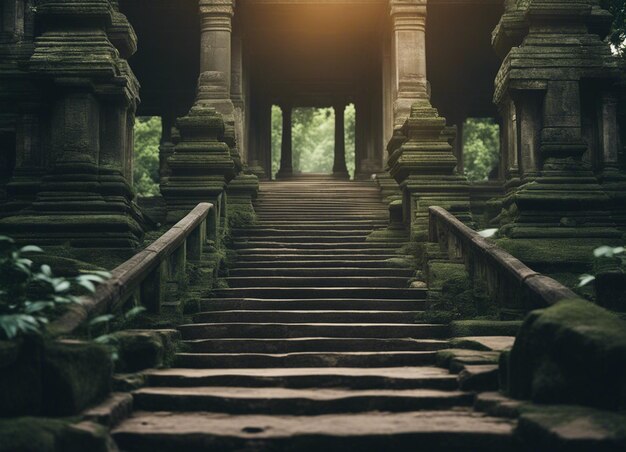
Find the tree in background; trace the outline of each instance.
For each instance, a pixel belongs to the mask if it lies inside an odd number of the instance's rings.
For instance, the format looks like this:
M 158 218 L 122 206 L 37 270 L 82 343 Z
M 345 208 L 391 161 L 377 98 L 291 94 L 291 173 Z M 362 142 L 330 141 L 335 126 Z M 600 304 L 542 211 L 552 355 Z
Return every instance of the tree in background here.
M 161 134 L 161 117 L 140 117 L 136 119 L 134 130 L 134 140 L 135 145 L 133 169 L 133 180 L 135 192 L 139 196 L 154 196 L 159 194 L 159 146 Z
M 466 175 L 470 181 L 483 181 L 488 179 L 490 174 L 499 163 L 500 143 L 499 127 L 493 119 L 470 118 L 465 122 L 463 130 L 463 142 L 464 144 L 463 157 Z
M 330 108 L 295 108 L 292 113 L 292 147 L 294 171 L 300 171 L 306 173 L 319 173 L 328 174 L 332 173 L 334 158 L 334 126 L 335 122 L 334 109 Z M 345 111 L 345 128 L 346 164 L 350 173 L 354 175 L 355 165 L 355 109 L 353 105 L 349 105 Z M 272 174 L 276 174 L 280 166 L 280 160 L 282 136 L 282 113 L 279 107 L 273 105 L 272 112 Z
M 607 39 L 612 45 L 615 51 L 622 56 L 626 56 L 626 0 L 601 0 L 601 6 L 606 9 L 612 14 L 614 18 L 610 33 Z

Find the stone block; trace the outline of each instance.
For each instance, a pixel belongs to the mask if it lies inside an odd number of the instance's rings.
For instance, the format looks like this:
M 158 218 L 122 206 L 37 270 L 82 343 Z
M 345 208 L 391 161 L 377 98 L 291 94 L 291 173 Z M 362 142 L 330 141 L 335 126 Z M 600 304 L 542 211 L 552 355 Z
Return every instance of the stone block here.
M 91 404 L 103 399 L 110 391 L 113 365 L 109 348 L 98 344 L 78 341 L 61 341 L 46 343 L 44 350 L 44 354 L 42 374 L 43 380 L 43 413 L 52 416 L 70 416 L 78 413 Z
M 626 407 L 626 322 L 612 313 L 584 300 L 575 299 L 562 301 L 549 308 L 532 312 L 525 321 L 503 370 L 508 376 L 506 386 L 511 396 L 520 399 L 531 399 L 535 402 L 546 403 L 568 403 L 608 409 L 622 409 Z

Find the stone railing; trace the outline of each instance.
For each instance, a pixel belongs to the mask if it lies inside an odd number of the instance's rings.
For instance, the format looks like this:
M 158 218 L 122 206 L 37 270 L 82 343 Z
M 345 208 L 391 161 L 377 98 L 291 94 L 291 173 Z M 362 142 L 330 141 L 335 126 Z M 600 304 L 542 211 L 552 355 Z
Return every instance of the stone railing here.
M 486 285 L 490 296 L 497 301 L 500 308 L 525 311 L 554 304 L 559 300 L 578 297 L 575 293 L 555 280 L 534 271 L 517 259 L 461 222 L 453 215 L 441 207 L 430 207 L 429 237 L 431 242 L 438 243 L 443 251 L 447 253 L 450 261 L 464 263 L 472 280 L 483 281 Z
M 93 316 L 116 311 L 133 298 L 150 312 L 159 312 L 165 293 L 164 286 L 169 281 L 180 281 L 185 277 L 187 262 L 198 262 L 201 258 L 205 245 L 215 244 L 218 239 L 219 219 L 213 204 L 201 203 L 157 240 L 112 271 L 111 278 L 99 286 L 93 295 L 83 297 L 80 304 L 76 305 L 66 314 L 50 325 L 50 331 L 56 334 L 68 334 L 74 331 L 84 322 Z

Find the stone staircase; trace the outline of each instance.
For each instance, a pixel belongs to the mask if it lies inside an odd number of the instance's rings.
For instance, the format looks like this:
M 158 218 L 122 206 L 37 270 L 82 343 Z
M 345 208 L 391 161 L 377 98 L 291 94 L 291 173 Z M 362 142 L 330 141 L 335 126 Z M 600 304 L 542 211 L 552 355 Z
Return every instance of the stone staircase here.
M 128 451 L 318 451 L 382 451 L 386 450 L 461 451 L 513 451 L 512 422 L 473 412 L 474 394 L 459 391 L 456 376 L 434 366 L 436 351 L 447 347 L 445 326 L 415 323 L 416 312 L 424 308 L 426 290 L 407 288 L 414 269 L 391 266 L 388 259 L 397 258 L 405 237 L 393 236 L 383 241 L 367 241 L 370 232 L 387 224 L 387 209 L 374 182 L 342 182 L 323 177 L 263 183 L 256 204 L 258 223 L 252 227 L 236 231 L 234 244 L 239 256 L 227 279 L 229 288 L 217 290 L 205 304 L 206 311 L 195 315 L 193 324 L 179 326 L 188 350 L 177 357 L 176 368 L 149 372 L 148 386 L 134 393 L 135 414 L 113 432 L 120 449 Z

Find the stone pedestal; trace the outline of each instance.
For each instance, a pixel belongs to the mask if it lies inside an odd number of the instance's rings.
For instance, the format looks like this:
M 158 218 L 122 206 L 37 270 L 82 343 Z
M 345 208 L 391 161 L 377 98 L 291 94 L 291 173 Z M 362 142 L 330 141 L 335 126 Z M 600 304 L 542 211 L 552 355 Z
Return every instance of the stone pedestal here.
M 45 244 L 67 244 L 78 247 L 101 247 L 116 248 L 137 246 L 143 234 L 142 218 L 132 202 L 132 167 L 134 114 L 138 100 L 139 85 L 125 59 L 136 50 L 136 38 L 132 29 L 117 7 L 117 2 L 106 0 L 70 0 L 63 2 L 43 1 L 37 7 L 36 14 L 43 33 L 35 39 L 33 52 L 28 64 L 29 70 L 36 75 L 44 90 L 49 93 L 46 106 L 32 124 L 39 128 L 50 131 L 49 139 L 38 143 L 40 153 L 45 154 L 42 176 L 32 203 L 12 216 L 0 221 L 1 231 L 24 241 Z
M 253 223 L 256 219 L 256 214 L 252 204 L 258 193 L 259 187 L 259 181 L 256 175 L 240 173 L 229 183 L 226 191 L 228 199 L 227 219 L 228 223 L 231 228 L 244 227 Z
M 457 160 L 450 142 L 450 128 L 446 127 L 445 119 L 439 116 L 437 110 L 433 108 L 426 99 L 413 104 L 409 118 L 391 141 L 389 148 L 389 172 L 401 187 L 403 195 L 403 216 L 406 224 L 410 226 L 412 239 L 420 241 L 427 240 L 428 230 L 428 207 L 433 206 L 440 206 L 448 210 L 465 222 L 471 223 L 469 188 L 469 183 L 465 177 L 456 173 Z
M 585 270 L 584 263 L 591 260 L 593 247 L 619 240 L 621 234 L 615 227 L 611 198 L 596 176 L 592 166 L 597 157 L 589 156 L 590 144 L 582 135 L 582 117 L 602 118 L 596 129 L 602 131 L 606 123 L 607 149 L 616 149 L 611 139 L 615 114 L 607 103 L 602 114 L 587 111 L 581 101 L 593 88 L 592 80 L 602 85 L 611 84 L 621 78 L 619 61 L 612 56 L 608 45 L 595 33 L 608 25 L 606 17 L 593 1 L 585 0 L 560 1 L 552 0 L 533 0 L 529 2 L 510 2 L 494 37 L 494 45 L 500 54 L 508 52 L 496 80 L 495 101 L 505 113 L 509 161 L 509 194 L 504 198 L 502 214 L 497 218 L 502 238 L 499 242 L 524 261 L 535 263 L 533 268 L 538 271 L 565 268 L 570 271 Z M 606 160 L 611 161 L 613 151 L 607 151 Z M 592 32 L 587 26 L 592 21 L 595 25 Z M 547 55 L 551 64 L 545 65 Z M 518 155 L 517 163 L 510 161 Z
M 213 202 L 219 210 L 225 205 L 223 194 L 228 182 L 235 176 L 235 166 L 232 160 L 229 147 L 224 141 L 225 126 L 222 116 L 212 107 L 197 102 L 185 117 L 179 118 L 176 123 L 181 135 L 180 142 L 175 146 L 173 155 L 168 159 L 168 165 L 171 170 L 171 174 L 166 183 L 161 186 L 162 193 L 167 202 L 168 210 L 167 223 L 175 223 L 191 211 L 200 202 Z

